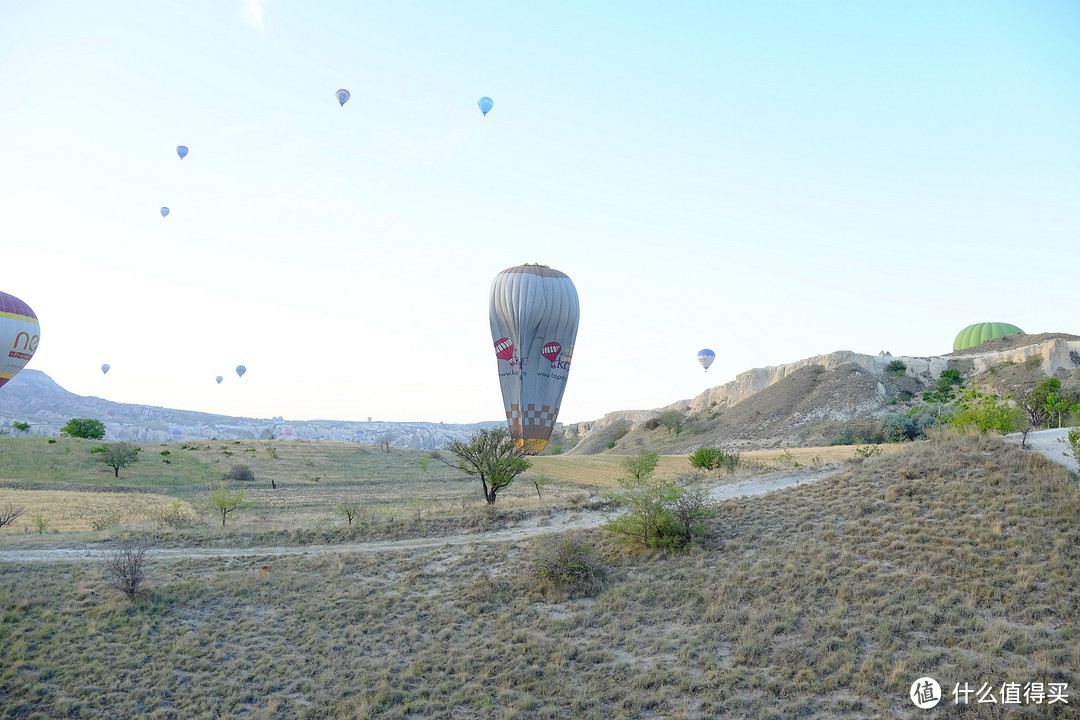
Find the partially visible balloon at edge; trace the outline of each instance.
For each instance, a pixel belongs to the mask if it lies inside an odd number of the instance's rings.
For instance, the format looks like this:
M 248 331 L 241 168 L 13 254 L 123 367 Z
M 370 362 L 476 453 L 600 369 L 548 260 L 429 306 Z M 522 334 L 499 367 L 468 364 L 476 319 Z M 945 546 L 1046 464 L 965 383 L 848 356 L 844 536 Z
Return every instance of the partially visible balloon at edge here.
M 107 374 L 111 368 L 111 366 L 110 365 L 106 363 L 101 365 L 101 370 L 103 374 Z
M 223 381 L 223 376 L 218 375 L 215 378 L 216 383 L 219 384 Z
M 493 102 L 491 98 L 485 96 L 478 99 L 478 107 L 482 112 L 484 116 L 491 110 L 493 106 Z
M 161 216 L 164 218 L 165 217 L 170 213 L 170 209 L 167 207 L 162 206 L 160 209 Z
M 32 358 L 38 346 L 40 337 L 40 328 L 37 316 L 27 304 L 16 297 L 0 291 L 0 347 L 10 349 L 4 354 L 0 355 L 0 388 L 13 378 Z
M 348 100 L 349 100 L 351 96 L 348 90 L 344 89 L 340 89 L 336 91 L 335 95 L 339 102 L 342 107 Z
M 238 365 L 235 369 L 238 376 L 241 377 L 246 373 L 246 366 L 242 365 Z
M 179 156 L 181 160 L 185 158 L 189 151 L 186 146 L 181 145 L 176 147 L 176 151 Z

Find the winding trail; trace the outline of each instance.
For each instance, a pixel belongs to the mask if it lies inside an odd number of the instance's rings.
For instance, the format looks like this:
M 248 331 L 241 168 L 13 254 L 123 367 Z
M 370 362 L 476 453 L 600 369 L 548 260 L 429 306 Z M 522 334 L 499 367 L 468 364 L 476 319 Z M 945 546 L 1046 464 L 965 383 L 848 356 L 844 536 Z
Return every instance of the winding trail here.
M 367 553 L 517 541 L 544 535 L 598 527 L 614 513 L 598 511 L 558 512 L 550 516 L 532 518 L 516 526 L 499 530 L 442 537 L 356 543 L 282 546 L 203 548 L 156 548 L 151 550 L 154 561 L 166 561 L 221 558 L 228 559 L 245 558 L 255 560 L 287 556 L 315 556 L 330 553 Z M 713 487 L 709 494 L 710 500 L 719 501 L 764 494 L 813 482 L 840 472 L 836 466 L 810 473 L 759 476 L 732 483 Z M 28 549 L 0 550 L 0 563 L 55 563 L 102 559 L 116 550 L 111 545 L 95 544 L 74 547 L 47 547 Z

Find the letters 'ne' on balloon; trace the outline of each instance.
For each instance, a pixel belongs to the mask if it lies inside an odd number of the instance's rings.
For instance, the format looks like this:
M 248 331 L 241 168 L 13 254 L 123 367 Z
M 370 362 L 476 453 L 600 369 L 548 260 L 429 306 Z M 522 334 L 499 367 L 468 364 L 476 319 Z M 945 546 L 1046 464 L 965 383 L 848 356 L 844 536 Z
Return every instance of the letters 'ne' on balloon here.
M 484 96 L 486 97 L 481 97 L 478 101 L 478 107 L 482 112 L 484 116 L 491 110 L 493 106 L 493 102 L 491 98 Z
M 176 147 L 176 151 L 181 160 L 185 158 L 189 152 L 188 147 L 181 145 Z
M 340 106 L 342 106 L 349 100 L 351 96 L 348 90 L 344 89 L 340 89 L 336 91 L 335 95 L 339 102 Z
M 706 372 L 715 359 L 715 353 L 710 349 L 703 349 L 698 352 L 697 357 L 698 362 L 702 365 Z
M 576 288 L 568 276 L 559 271 L 539 265 L 522 265 L 502 271 L 494 278 L 489 295 L 489 319 L 507 422 L 518 448 L 525 454 L 538 454 L 545 449 L 557 418 L 566 384 L 578 328 L 579 304 Z
M 39 344 L 40 330 L 38 318 L 28 305 L 13 295 L 0 292 L 0 388 L 16 375 L 32 358 Z

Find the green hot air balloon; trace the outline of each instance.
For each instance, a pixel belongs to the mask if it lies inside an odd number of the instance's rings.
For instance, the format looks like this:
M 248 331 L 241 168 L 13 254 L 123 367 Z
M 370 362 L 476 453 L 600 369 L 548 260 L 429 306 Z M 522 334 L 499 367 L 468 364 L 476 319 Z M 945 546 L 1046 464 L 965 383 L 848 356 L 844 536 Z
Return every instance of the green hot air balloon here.
M 1008 323 L 989 322 L 973 324 L 965 328 L 956 336 L 952 350 L 957 351 L 972 347 L 996 338 L 1017 334 L 1024 334 L 1021 329 Z
M 579 301 L 575 286 L 565 273 L 540 265 L 522 265 L 501 271 L 492 282 L 489 299 L 489 316 L 507 422 L 517 447 L 525 454 L 538 454 L 545 449 L 557 418 L 566 384 L 579 322 Z

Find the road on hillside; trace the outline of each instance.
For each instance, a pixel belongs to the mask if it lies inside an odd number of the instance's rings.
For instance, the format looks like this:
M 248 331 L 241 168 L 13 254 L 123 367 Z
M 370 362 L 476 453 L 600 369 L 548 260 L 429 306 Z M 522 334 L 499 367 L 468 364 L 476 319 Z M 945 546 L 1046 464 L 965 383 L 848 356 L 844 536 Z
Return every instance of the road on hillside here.
M 218 558 L 259 560 L 285 556 L 312 556 L 330 553 L 369 553 L 487 543 L 510 542 L 550 534 L 598 527 L 614 514 L 609 512 L 579 511 L 557 513 L 544 517 L 537 517 L 510 528 L 486 532 L 440 537 L 342 544 L 221 548 L 164 548 L 151 550 L 153 561 L 163 561 Z M 709 491 L 710 500 L 719 501 L 763 494 L 816 481 L 839 472 L 839 468 L 831 467 L 813 472 L 760 476 L 729 484 L 715 486 Z M 85 560 L 99 560 L 114 552 L 115 548 L 104 543 L 74 547 L 52 547 L 16 550 L 0 550 L 0 563 L 29 563 L 74 562 Z

